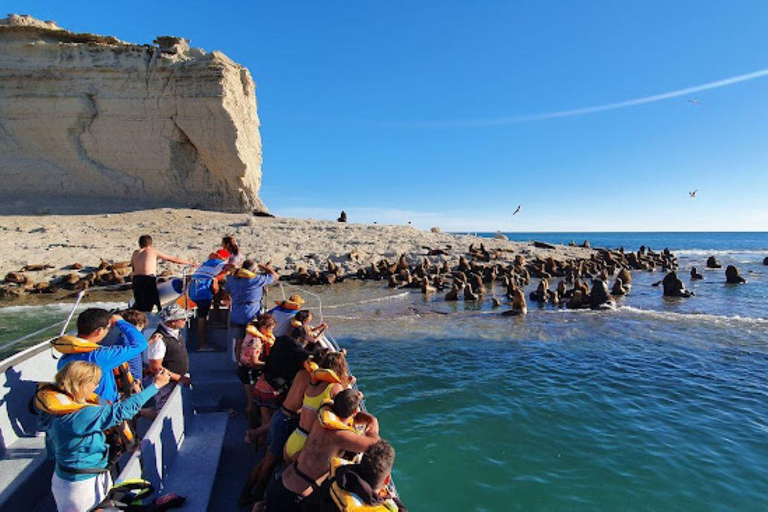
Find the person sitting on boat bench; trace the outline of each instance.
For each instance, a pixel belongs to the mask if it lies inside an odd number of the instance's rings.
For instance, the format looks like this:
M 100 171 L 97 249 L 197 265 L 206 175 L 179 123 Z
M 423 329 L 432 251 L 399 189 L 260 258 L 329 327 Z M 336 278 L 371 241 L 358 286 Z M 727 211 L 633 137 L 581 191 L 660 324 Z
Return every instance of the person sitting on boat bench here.
M 350 464 L 340 458 L 332 458 L 330 477 L 322 486 L 319 492 L 314 493 L 302 503 L 304 512 L 339 512 L 354 509 L 366 510 L 372 512 L 407 512 L 406 508 L 398 498 L 391 496 L 387 488 L 390 480 L 395 457 L 395 450 L 387 441 L 381 439 L 366 450 L 358 464 Z
M 104 376 L 98 365 L 84 361 L 72 361 L 59 370 L 53 383 L 40 385 L 33 401 L 35 411 L 40 414 L 37 426 L 46 433 L 46 447 L 55 459 L 56 464 L 51 484 L 51 490 L 59 512 L 85 512 L 90 510 L 106 496 L 112 483 L 109 467 L 109 448 L 104 430 L 131 419 L 143 404 L 169 382 L 168 372 L 159 372 L 152 383 L 142 391 L 126 399 L 110 405 L 99 405 L 97 396 L 93 394 Z
M 195 265 L 195 262 L 164 254 L 153 247 L 153 238 L 149 235 L 142 235 L 139 239 L 139 249 L 134 252 L 131 259 L 132 273 L 132 285 L 135 303 L 133 309 L 144 312 L 152 312 L 155 305 L 159 311 L 161 307 L 159 294 L 157 288 L 157 280 L 156 276 L 158 259 L 185 265 Z
M 147 342 L 139 330 L 118 315 L 114 315 L 104 309 L 98 308 L 88 308 L 79 314 L 77 321 L 77 337 L 64 335 L 52 341 L 53 348 L 63 354 L 58 363 L 58 369 L 62 369 L 67 364 L 73 361 L 80 360 L 97 364 L 101 369 L 101 376 L 99 384 L 95 392 L 103 399 L 110 402 L 116 402 L 119 398 L 116 380 L 113 374 L 113 370 L 142 353 L 147 347 Z M 106 336 L 111 328 L 116 326 L 125 338 L 124 345 L 100 346 L 101 342 Z
M 155 410 L 158 411 L 162 408 L 176 384 L 191 385 L 191 380 L 189 373 L 189 360 L 182 329 L 191 314 L 176 304 L 171 304 L 163 309 L 159 315 L 161 322 L 155 332 L 150 339 L 147 355 L 149 370 L 151 374 L 156 375 L 166 369 L 170 377 L 171 385 L 165 387 L 155 398 Z
M 291 321 L 301 308 L 305 301 L 299 294 L 291 294 L 287 300 L 275 301 L 277 306 L 268 311 L 277 321 L 277 325 L 272 333 L 277 337 L 289 334 L 293 327 Z
M 363 396 L 361 392 L 355 389 L 347 389 L 337 394 L 332 404 L 327 404 L 321 407 L 318 413 L 318 419 L 312 427 L 306 443 L 297 460 L 284 471 L 281 477 L 267 493 L 266 512 L 298 512 L 302 510 L 302 501 L 316 491 L 328 475 L 332 458 L 340 455 L 344 451 L 359 453 L 363 452 L 380 439 L 378 421 L 372 415 L 359 411 Z M 362 435 L 355 431 L 355 424 L 365 426 Z

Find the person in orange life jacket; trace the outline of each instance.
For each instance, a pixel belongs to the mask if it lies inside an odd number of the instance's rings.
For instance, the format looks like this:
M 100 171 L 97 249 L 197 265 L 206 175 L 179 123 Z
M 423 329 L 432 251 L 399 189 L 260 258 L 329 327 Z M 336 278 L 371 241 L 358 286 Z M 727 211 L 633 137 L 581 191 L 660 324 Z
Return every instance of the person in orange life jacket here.
M 235 340 L 235 354 L 241 354 L 241 346 L 245 333 L 246 325 L 254 319 L 259 312 L 264 288 L 279 279 L 279 274 L 268 265 L 258 264 L 259 269 L 266 273 L 258 274 L 254 273 L 257 265 L 253 260 L 248 259 L 243 264 L 242 268 L 235 271 L 234 275 L 228 277 L 224 285 L 225 291 L 229 293 L 231 299 L 230 314 L 230 329 Z
M 387 488 L 390 480 L 395 457 L 395 449 L 386 441 L 381 439 L 366 450 L 358 464 L 345 464 L 339 457 L 331 460 L 331 477 L 323 483 L 319 492 L 313 494 L 301 504 L 303 512 L 337 512 L 349 510 L 355 510 L 375 512 L 407 512 L 406 508 L 398 498 L 391 496 Z
M 208 314 L 214 297 L 220 290 L 219 282 L 225 277 L 225 265 L 231 254 L 224 248 L 208 255 L 208 259 L 199 266 L 190 278 L 188 290 L 189 297 L 197 304 L 197 331 L 200 351 L 208 351 L 206 332 Z
M 304 299 L 298 294 L 292 294 L 287 300 L 275 301 L 277 306 L 268 311 L 277 321 L 277 325 L 273 331 L 274 335 L 277 337 L 288 335 L 293 328 L 291 321 L 305 303 Z
M 255 416 L 253 412 L 254 386 L 265 365 L 265 361 L 275 341 L 272 331 L 276 323 L 273 317 L 266 313 L 247 326 L 246 333 L 240 352 L 238 370 L 238 376 L 243 384 L 247 398 L 246 410 L 249 429 L 255 426 Z M 265 420 L 267 413 L 266 411 L 262 413 L 262 425 Z M 246 442 L 251 441 L 250 436 Z
M 51 488 L 59 512 L 87 512 L 105 497 L 111 485 L 111 478 L 108 470 L 109 448 L 106 442 L 105 430 L 133 417 L 142 405 L 168 383 L 169 377 L 166 372 L 160 372 L 146 389 L 124 400 L 108 405 L 98 405 L 98 397 L 92 393 L 98 386 L 103 373 L 98 365 L 84 361 L 72 361 L 63 367 L 56 375 L 54 383 L 39 388 L 34 400 L 35 408 L 39 414 L 38 425 L 46 434 L 46 445 L 56 462 Z
M 177 304 L 171 304 L 163 309 L 159 315 L 161 322 L 151 338 L 147 351 L 148 367 L 151 374 L 156 375 L 164 370 L 169 373 L 171 385 L 165 387 L 156 397 L 156 412 L 162 408 L 171 392 L 177 384 L 190 385 L 191 381 L 189 373 L 189 360 L 184 338 L 181 332 L 190 314 Z
M 331 469 L 331 459 L 343 451 L 362 453 L 379 440 L 379 428 L 377 419 L 371 415 L 360 411 L 363 396 L 359 390 L 347 389 L 338 393 L 331 404 L 323 405 L 318 413 L 318 418 L 311 430 L 305 445 L 297 460 L 282 473 L 281 477 L 267 493 L 266 504 L 266 512 L 298 512 L 302 510 L 302 501 L 318 490 Z M 364 425 L 363 434 L 358 434 L 354 428 L 355 424 Z
M 53 341 L 54 348 L 64 354 L 59 361 L 57 368 L 61 369 L 70 362 L 78 360 L 85 361 L 97 364 L 101 369 L 101 377 L 96 392 L 104 401 L 115 402 L 118 398 L 118 391 L 113 373 L 114 369 L 140 355 L 147 347 L 147 342 L 139 330 L 118 315 L 113 315 L 104 309 L 96 308 L 88 308 L 79 314 L 77 321 L 77 337 L 64 336 Z M 125 338 L 124 345 L 103 346 L 99 345 L 112 327 L 117 327 Z M 72 350 L 75 345 L 81 347 Z

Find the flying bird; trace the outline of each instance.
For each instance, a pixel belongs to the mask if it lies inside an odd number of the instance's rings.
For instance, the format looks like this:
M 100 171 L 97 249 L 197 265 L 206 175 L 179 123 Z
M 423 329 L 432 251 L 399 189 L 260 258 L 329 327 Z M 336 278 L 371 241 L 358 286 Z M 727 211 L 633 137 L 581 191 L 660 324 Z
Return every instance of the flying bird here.
M 514 211 L 512 215 L 514 216 L 515 215 L 521 211 L 521 205 L 518 205 L 515 211 Z
M 693 190 L 695 191 L 690 191 L 689 194 L 690 198 L 695 198 L 696 196 L 697 190 Z
M 688 99 L 687 102 L 695 106 L 700 106 L 704 104 L 698 100 L 694 99 Z

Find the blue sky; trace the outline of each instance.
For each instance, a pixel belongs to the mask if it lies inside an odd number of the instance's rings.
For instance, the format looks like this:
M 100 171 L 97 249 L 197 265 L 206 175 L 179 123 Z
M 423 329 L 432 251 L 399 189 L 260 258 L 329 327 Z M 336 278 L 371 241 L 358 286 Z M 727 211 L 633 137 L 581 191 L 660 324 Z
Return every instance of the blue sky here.
M 256 81 L 264 149 L 262 198 L 274 214 L 331 219 L 345 208 L 352 222 L 406 223 L 449 230 L 572 231 L 768 230 L 768 76 L 652 103 L 568 117 L 503 123 L 499 120 L 586 108 L 652 96 L 768 69 L 768 2 L 570 1 L 341 1 L 157 2 L 151 3 L 6 0 L 4 10 L 54 20 L 69 30 L 111 34 L 129 42 L 148 43 L 160 34 L 189 37 L 193 46 L 222 51 L 250 69 Z M 690 199 L 687 192 L 696 189 L 698 197 Z M 510 215 L 520 203 L 521 214 Z

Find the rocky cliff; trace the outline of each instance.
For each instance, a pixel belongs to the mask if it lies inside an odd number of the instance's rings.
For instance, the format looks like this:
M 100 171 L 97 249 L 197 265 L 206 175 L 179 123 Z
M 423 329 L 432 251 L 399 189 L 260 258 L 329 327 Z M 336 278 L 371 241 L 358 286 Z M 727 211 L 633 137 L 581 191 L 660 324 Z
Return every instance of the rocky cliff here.
M 74 33 L 28 16 L 11 15 L 0 23 L 0 196 L 49 198 L 53 202 L 68 198 L 86 209 L 102 200 L 126 200 L 136 204 L 175 205 L 226 211 L 267 211 L 257 196 L 261 180 L 261 146 L 254 82 L 248 70 L 219 52 L 208 53 L 190 47 L 185 39 L 159 36 L 153 45 L 128 44 L 113 37 Z

